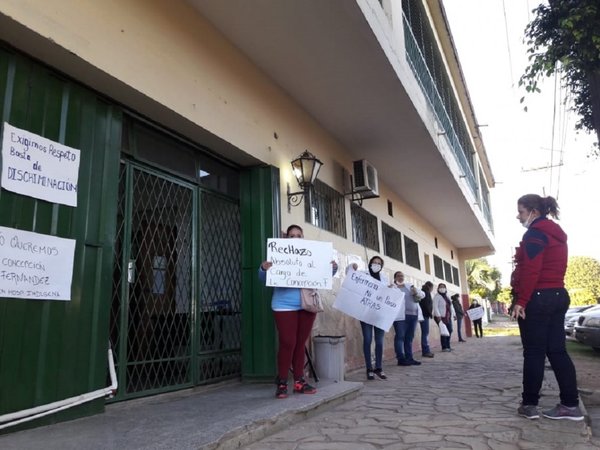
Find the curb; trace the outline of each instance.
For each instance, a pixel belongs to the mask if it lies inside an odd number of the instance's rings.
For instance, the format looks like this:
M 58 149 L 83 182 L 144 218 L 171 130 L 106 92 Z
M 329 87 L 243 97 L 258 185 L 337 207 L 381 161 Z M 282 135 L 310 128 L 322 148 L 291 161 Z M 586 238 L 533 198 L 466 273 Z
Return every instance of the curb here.
M 275 433 L 281 431 L 290 425 L 304 420 L 327 409 L 358 397 L 364 385 L 356 382 L 345 382 L 337 389 L 335 384 L 319 389 L 326 394 L 314 402 L 299 408 L 291 408 L 269 418 L 257 420 L 228 432 L 212 442 L 200 446 L 198 450 L 230 450 L 242 448 Z

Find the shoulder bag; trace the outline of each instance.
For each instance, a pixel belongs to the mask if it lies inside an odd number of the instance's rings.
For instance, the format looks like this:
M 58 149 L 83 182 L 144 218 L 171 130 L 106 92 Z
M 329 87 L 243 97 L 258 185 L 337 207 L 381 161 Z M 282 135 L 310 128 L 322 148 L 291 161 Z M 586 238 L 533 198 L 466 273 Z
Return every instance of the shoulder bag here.
M 321 312 L 324 310 L 322 302 L 320 295 L 316 289 L 309 289 L 301 288 L 301 306 L 304 310 L 315 313 Z

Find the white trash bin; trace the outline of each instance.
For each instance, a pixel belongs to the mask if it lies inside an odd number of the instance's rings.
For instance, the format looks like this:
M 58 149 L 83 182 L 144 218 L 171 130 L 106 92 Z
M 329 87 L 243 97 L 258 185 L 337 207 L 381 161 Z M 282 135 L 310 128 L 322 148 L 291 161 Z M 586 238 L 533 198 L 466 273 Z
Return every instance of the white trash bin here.
M 313 340 L 315 352 L 315 366 L 316 372 L 319 378 L 338 381 L 343 381 L 345 372 L 345 336 L 315 336 Z

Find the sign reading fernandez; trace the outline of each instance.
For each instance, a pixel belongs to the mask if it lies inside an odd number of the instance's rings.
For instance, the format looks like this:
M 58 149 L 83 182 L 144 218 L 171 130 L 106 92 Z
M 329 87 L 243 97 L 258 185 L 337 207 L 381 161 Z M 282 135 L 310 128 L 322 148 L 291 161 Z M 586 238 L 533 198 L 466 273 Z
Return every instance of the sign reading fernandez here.
M 0 297 L 28 299 L 71 300 L 71 286 L 74 260 L 75 240 L 60 238 L 52 236 L 3 227 L 0 227 Z

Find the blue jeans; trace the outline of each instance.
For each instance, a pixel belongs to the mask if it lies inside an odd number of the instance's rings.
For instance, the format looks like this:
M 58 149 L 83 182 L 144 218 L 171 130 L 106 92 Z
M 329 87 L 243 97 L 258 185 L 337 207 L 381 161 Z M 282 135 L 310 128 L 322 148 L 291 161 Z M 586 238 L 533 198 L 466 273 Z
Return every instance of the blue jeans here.
M 373 369 L 372 365 L 371 348 L 373 333 L 373 328 L 375 331 L 375 369 L 382 369 L 383 349 L 384 337 L 385 331 L 364 322 L 360 321 L 363 337 L 363 349 L 366 367 L 367 371 Z
M 395 321 L 393 325 L 395 331 L 394 346 L 397 359 L 399 362 L 404 361 L 413 361 L 413 356 L 412 345 L 416 327 L 418 320 L 418 315 L 406 315 L 405 320 Z
M 428 342 L 428 338 L 430 326 L 430 319 L 428 318 L 424 318 L 424 320 L 420 322 L 421 336 L 421 346 L 422 354 L 426 354 L 431 352 L 430 347 Z
M 526 405 L 537 405 L 544 375 L 545 360 L 547 356 L 559 386 L 561 404 L 570 407 L 577 406 L 579 402 L 576 379 L 576 371 L 571 359 L 566 350 L 565 342 L 564 323 L 565 313 L 570 305 L 570 299 L 566 290 L 562 288 L 544 289 L 534 291 L 525 309 L 526 317 L 518 320 L 523 348 L 523 383 L 522 402 Z
M 462 317 L 458 317 L 457 315 L 457 330 L 459 342 L 463 340 L 461 328 L 462 323 L 463 319 Z
M 440 336 L 441 345 L 442 349 L 451 349 L 450 344 L 450 340 L 453 329 L 452 325 L 452 321 L 451 319 L 447 322 L 442 319 L 448 330 L 450 335 L 448 336 Z

